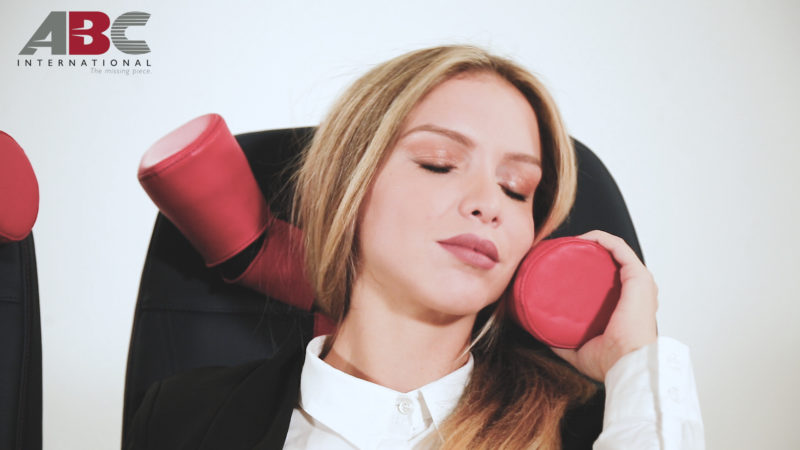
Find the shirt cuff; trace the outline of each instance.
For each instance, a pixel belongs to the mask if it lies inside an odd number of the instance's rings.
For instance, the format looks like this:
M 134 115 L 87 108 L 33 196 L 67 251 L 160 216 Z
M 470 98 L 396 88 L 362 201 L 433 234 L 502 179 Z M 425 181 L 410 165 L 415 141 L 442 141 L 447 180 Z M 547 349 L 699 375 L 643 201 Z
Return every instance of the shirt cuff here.
M 600 441 L 605 438 L 623 439 L 628 442 L 618 442 L 627 448 L 704 449 L 703 427 L 688 347 L 674 339 L 660 336 L 656 342 L 623 356 L 607 373 L 605 378 L 606 396 L 603 431 Z M 631 439 L 640 444 L 632 446 Z

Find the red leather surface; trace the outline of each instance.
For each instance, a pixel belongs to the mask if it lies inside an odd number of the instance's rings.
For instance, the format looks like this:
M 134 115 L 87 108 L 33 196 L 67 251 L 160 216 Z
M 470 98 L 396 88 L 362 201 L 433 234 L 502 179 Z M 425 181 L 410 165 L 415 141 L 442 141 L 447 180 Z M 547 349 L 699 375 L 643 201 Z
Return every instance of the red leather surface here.
M 244 154 L 222 118 L 216 114 L 209 114 L 192 120 L 160 139 L 143 155 L 138 172 L 140 182 L 159 209 L 183 234 L 201 254 L 208 266 L 217 265 L 239 253 L 260 236 L 266 227 L 270 217 L 268 207 Z
M 260 251 L 244 273 L 235 279 L 226 281 L 243 285 L 289 304 L 308 311 L 312 308 L 314 297 L 313 291 L 305 276 L 302 231 L 289 223 L 278 219 L 272 219 L 269 225 L 266 238 Z
M 286 222 L 273 218 L 254 177 L 244 154 L 222 118 L 216 114 L 209 114 L 194 119 L 160 139 L 143 155 L 138 172 L 139 181 L 159 209 L 182 233 L 200 253 L 209 267 L 223 262 L 238 254 L 267 230 L 267 235 L 262 248 L 242 275 L 227 282 L 240 284 L 307 311 L 311 310 L 314 298 L 312 289 L 304 275 L 302 241 L 302 231 Z M 332 333 L 334 325 L 331 320 L 316 312 L 314 330 L 315 335 Z
M 315 312 L 314 317 L 313 336 L 316 337 L 322 335 L 326 335 L 333 334 L 336 329 L 336 325 L 334 321 L 328 317 L 319 312 Z
M 39 190 L 38 183 L 31 165 L 23 150 L 12 137 L 0 130 L 0 243 L 20 241 L 28 236 L 37 218 L 39 206 Z
M 520 325 L 535 337 L 549 346 L 564 348 L 578 348 L 587 341 L 603 332 L 619 298 L 621 286 L 618 265 L 607 250 L 595 242 L 574 237 L 566 237 L 543 241 L 533 248 L 520 265 L 514 283 L 510 309 L 513 317 Z

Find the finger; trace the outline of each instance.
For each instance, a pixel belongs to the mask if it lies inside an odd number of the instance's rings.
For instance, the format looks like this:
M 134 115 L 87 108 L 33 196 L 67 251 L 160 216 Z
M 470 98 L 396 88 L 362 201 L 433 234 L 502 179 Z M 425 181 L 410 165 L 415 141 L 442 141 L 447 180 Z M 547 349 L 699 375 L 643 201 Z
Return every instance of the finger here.
M 600 230 L 593 230 L 576 237 L 596 242 L 607 249 L 621 266 L 622 274 L 623 278 L 629 278 L 625 276 L 626 272 L 634 271 L 629 276 L 639 275 L 642 272 L 647 272 L 646 268 L 636 254 L 626 242 L 622 238 Z
M 577 237 L 584 239 L 593 241 L 611 251 L 616 260 L 622 264 L 641 264 L 640 260 L 624 239 L 601 230 L 593 230 Z

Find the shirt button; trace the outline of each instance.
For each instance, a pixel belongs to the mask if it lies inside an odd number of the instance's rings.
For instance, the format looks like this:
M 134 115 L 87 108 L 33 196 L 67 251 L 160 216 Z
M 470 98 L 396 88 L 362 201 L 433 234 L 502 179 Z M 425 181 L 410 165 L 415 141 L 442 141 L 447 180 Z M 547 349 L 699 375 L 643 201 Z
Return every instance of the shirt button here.
M 671 399 L 676 402 L 680 401 L 679 400 L 679 391 L 676 387 L 672 387 L 668 389 L 668 394 Z
M 410 399 L 402 397 L 397 400 L 396 406 L 398 410 L 401 414 L 406 415 L 410 414 L 413 410 L 413 405 Z

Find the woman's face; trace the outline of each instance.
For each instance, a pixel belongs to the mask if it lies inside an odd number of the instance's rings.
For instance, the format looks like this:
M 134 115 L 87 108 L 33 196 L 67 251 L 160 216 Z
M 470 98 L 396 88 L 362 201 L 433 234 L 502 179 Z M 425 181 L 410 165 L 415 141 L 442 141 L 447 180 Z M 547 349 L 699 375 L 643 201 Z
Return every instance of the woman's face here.
M 533 195 L 542 175 L 540 142 L 536 116 L 525 98 L 513 85 L 496 75 L 487 73 L 468 73 L 449 79 L 435 88 L 416 105 L 402 127 L 397 141 L 379 172 L 361 210 L 359 229 L 360 266 L 354 289 L 375 293 L 390 304 L 391 309 L 438 321 L 474 314 L 501 296 L 519 263 L 532 244 L 534 236 Z

